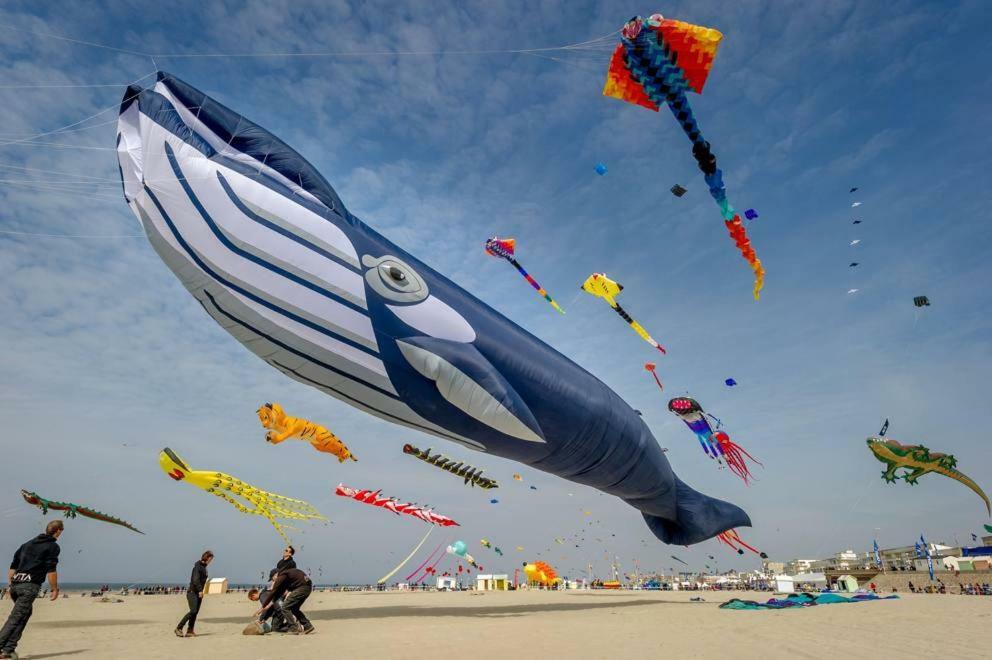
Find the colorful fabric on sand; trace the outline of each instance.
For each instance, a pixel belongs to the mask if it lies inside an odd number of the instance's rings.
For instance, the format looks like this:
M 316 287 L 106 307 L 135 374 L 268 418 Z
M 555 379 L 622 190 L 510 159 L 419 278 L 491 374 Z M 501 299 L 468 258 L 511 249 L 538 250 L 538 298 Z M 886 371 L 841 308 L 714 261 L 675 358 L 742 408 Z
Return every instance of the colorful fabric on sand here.
M 753 270 L 755 278 L 753 292 L 757 300 L 763 287 L 765 271 L 751 244 L 741 219 L 729 202 L 722 176 L 708 142 L 703 138 L 687 97 L 689 91 L 701 94 L 723 36 L 719 31 L 655 15 L 648 18 L 634 17 L 621 30 L 622 37 L 611 58 L 603 94 L 656 111 L 666 104 L 692 143 L 692 150 L 712 196 L 718 205 L 726 226 L 736 245 Z
M 66 502 L 48 500 L 33 492 L 21 489 L 21 495 L 27 503 L 36 506 L 41 510 L 43 515 L 47 515 L 49 510 L 64 512 L 65 518 L 76 518 L 77 515 L 104 522 L 124 527 L 140 534 L 145 534 L 126 521 L 85 506 Z
M 486 241 L 485 248 L 486 252 L 492 256 L 506 259 L 525 279 L 553 308 L 563 314 L 566 312 L 554 301 L 543 287 L 535 281 L 532 276 L 527 273 L 515 258 L 515 239 L 509 238 L 501 239 L 497 236 L 493 236 Z
M 234 477 L 221 472 L 201 470 L 192 470 L 172 449 L 166 448 L 159 454 L 159 463 L 162 470 L 175 481 L 183 481 L 225 500 L 242 513 L 264 516 L 287 543 L 291 542 L 284 530 L 290 527 L 279 522 L 277 518 L 296 520 L 327 520 L 314 507 L 305 501 L 287 497 L 259 489 Z
M 720 605 L 720 609 L 747 610 L 759 610 L 797 608 L 844 603 L 852 603 L 896 599 L 900 597 L 894 594 L 886 597 L 880 597 L 875 594 L 858 594 L 850 598 L 831 593 L 815 594 L 802 593 L 800 594 L 792 594 L 783 599 L 773 598 L 763 603 L 738 599 L 732 599 Z
M 379 495 L 381 491 L 359 490 L 339 484 L 335 491 L 336 495 L 353 499 L 360 502 L 385 509 L 398 515 L 402 514 L 409 515 L 434 525 L 445 527 L 459 525 L 456 521 L 446 516 L 436 513 L 433 509 L 406 502 L 400 502 L 394 498 Z

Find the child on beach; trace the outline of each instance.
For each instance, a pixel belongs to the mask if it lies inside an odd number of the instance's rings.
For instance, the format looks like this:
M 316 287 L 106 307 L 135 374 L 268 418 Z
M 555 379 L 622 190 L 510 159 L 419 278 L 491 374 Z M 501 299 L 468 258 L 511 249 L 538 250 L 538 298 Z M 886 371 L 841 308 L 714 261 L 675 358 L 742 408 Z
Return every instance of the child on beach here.
M 186 596 L 189 607 L 188 613 L 182 618 L 174 631 L 177 637 L 196 637 L 194 630 L 196 620 L 202 601 L 208 578 L 207 567 L 214 557 L 213 551 L 207 550 L 201 555 L 201 559 L 194 564 Z M 182 628 L 188 624 L 188 628 L 184 636 Z
M 59 595 L 57 567 L 60 550 L 57 541 L 64 529 L 64 524 L 60 519 L 49 522 L 44 533 L 28 541 L 19 547 L 14 556 L 8 572 L 9 593 L 14 606 L 5 624 L 0 632 L 0 659 L 14 658 L 16 647 L 32 614 L 34 602 L 38 596 L 46 576 L 51 589 L 51 600 L 56 601 Z

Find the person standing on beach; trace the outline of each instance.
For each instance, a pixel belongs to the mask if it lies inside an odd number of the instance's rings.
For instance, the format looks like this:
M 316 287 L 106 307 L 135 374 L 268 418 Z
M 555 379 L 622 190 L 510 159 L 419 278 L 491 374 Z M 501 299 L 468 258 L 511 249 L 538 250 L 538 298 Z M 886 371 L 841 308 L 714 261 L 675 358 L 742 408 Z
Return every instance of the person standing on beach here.
M 282 559 L 277 564 L 276 569 L 277 573 L 290 568 L 297 568 L 297 566 L 294 558 L 295 554 L 295 550 L 293 546 L 289 545 L 284 549 Z
M 271 608 L 278 599 L 285 594 L 285 598 L 280 610 L 289 626 L 291 634 L 312 634 L 316 629 L 300 609 L 312 592 L 312 584 L 310 578 L 302 571 L 296 568 L 291 568 L 282 571 L 277 575 L 271 590 L 263 602 L 263 607 L 256 613 L 256 617 L 261 616 L 267 609 Z
M 32 614 L 34 602 L 46 577 L 51 588 L 51 601 L 57 600 L 59 594 L 57 568 L 60 549 L 56 541 L 64 530 L 64 524 L 60 519 L 49 522 L 44 533 L 25 543 L 16 551 L 8 572 L 9 593 L 14 606 L 5 624 L 0 632 L 0 659 L 14 658 L 16 647 Z
M 175 630 L 176 637 L 196 637 L 194 630 L 196 620 L 202 601 L 208 578 L 207 567 L 214 557 L 213 551 L 207 550 L 201 555 L 201 559 L 194 564 L 186 596 L 189 607 L 189 611 L 180 621 Z M 187 631 L 184 636 L 182 629 L 188 623 Z

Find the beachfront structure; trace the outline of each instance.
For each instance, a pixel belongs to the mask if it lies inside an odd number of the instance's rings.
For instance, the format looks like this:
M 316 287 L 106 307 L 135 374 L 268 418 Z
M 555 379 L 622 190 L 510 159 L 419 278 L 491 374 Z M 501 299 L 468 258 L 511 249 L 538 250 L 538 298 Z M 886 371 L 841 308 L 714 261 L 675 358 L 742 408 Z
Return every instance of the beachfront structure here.
M 224 594 L 228 591 L 229 583 L 228 579 L 223 577 L 216 578 L 209 578 L 204 593 L 206 595 L 219 595 Z
M 786 565 L 785 562 L 778 562 L 767 560 L 763 560 L 762 565 L 762 573 L 766 576 L 771 576 L 784 574 Z
M 453 590 L 457 589 L 457 582 L 454 577 L 446 576 L 437 577 L 436 586 L 437 590 Z
M 509 591 L 509 576 L 506 574 L 490 574 L 488 575 L 478 575 L 476 578 L 476 589 L 480 591 Z

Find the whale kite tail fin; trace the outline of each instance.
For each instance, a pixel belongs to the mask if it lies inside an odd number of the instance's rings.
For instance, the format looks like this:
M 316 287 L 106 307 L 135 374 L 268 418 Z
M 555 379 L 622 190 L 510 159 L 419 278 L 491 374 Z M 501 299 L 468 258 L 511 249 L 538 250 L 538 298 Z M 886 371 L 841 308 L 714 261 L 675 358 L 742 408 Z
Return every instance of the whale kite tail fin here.
M 714 537 L 721 533 L 734 528 L 745 526 L 750 527 L 751 523 L 748 514 L 736 505 L 697 492 L 676 477 L 676 504 L 675 519 L 670 519 L 643 513 L 647 525 L 657 538 L 665 543 L 675 545 L 691 545 Z

